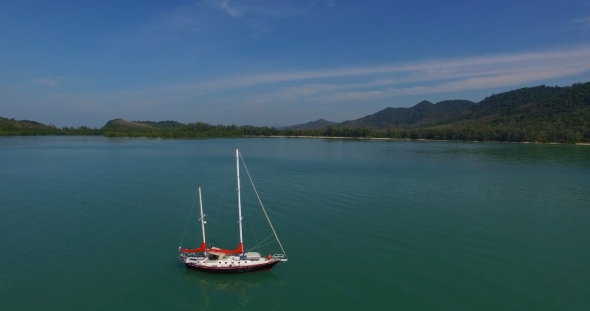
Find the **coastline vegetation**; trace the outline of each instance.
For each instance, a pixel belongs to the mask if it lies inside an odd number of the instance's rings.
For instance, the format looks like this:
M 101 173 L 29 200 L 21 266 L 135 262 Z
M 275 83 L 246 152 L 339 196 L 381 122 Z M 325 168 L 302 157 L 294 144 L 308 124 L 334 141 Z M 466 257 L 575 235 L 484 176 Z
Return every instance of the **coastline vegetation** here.
M 76 128 L 70 127 L 59 128 L 51 127 L 24 127 L 12 128 L 0 125 L 0 136 L 34 136 L 57 135 L 102 135 L 106 137 L 137 137 L 160 138 L 225 138 L 248 137 L 270 137 L 274 136 L 293 137 L 329 137 L 362 138 L 418 139 L 437 140 L 472 141 L 534 142 L 551 143 L 586 143 L 590 142 L 590 130 L 586 126 L 584 131 L 569 129 L 562 129 L 557 126 L 542 129 L 501 126 L 494 127 L 469 125 L 461 126 L 444 126 L 432 128 L 395 129 L 379 130 L 365 126 L 356 128 L 328 126 L 324 129 L 278 129 L 270 127 L 212 125 L 199 122 L 190 124 L 174 129 L 168 129 L 148 127 L 144 128 L 112 129 L 107 128 L 93 129 L 84 126 Z M 2 118 L 0 123 L 4 123 L 8 119 Z M 32 122 L 24 120 L 19 122 L 23 123 Z
M 302 125 L 284 128 L 226 125 L 213 125 L 201 122 L 185 124 L 174 121 L 128 121 L 120 119 L 110 120 L 100 129 L 83 126 L 77 128 L 69 127 L 58 128 L 52 125 L 45 125 L 35 121 L 9 119 L 0 117 L 0 136 L 85 135 L 103 135 L 107 137 L 200 138 L 259 137 L 281 136 L 286 137 L 325 137 L 415 139 L 468 141 L 536 142 L 545 143 L 590 143 L 590 82 L 574 84 L 570 87 L 553 87 L 541 86 L 530 88 L 525 88 L 490 96 L 477 103 L 465 101 L 446 101 L 435 104 L 422 102 L 411 108 L 388 108 L 369 116 L 356 120 L 339 123 L 323 122 L 319 128 L 301 128 Z

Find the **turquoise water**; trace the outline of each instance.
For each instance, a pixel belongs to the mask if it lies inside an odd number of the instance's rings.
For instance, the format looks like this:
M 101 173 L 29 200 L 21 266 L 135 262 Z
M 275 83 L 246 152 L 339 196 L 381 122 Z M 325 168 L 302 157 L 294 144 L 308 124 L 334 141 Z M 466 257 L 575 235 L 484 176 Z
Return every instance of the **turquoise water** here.
M 477 143 L 297 139 L 221 139 L 203 140 L 111 139 L 100 137 L 0 137 L 0 310 L 95 310 L 120 309 L 169 310 L 300 310 L 304 309 L 495 310 L 589 310 L 590 301 L 590 146 Z M 193 205 L 197 187 L 202 186 L 208 233 L 216 247 L 236 247 L 234 148 L 239 148 L 290 260 L 269 271 L 238 275 L 212 275 L 186 269 L 177 259 L 177 246 L 194 247 L 200 243 L 200 233 L 196 215 L 198 204 Z M 245 248 L 253 247 L 270 233 L 242 170 Z M 263 255 L 281 250 L 275 242 L 262 248 Z

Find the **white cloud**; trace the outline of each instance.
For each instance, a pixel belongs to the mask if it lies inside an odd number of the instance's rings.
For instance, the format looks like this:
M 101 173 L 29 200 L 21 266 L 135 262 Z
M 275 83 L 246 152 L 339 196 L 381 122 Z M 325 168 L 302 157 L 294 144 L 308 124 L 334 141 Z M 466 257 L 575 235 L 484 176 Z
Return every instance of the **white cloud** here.
M 41 85 L 52 87 L 54 87 L 58 85 L 63 85 L 64 83 L 68 83 L 77 80 L 76 78 L 59 76 L 54 76 L 50 78 L 44 78 L 30 79 L 35 83 Z
M 387 74 L 396 78 L 391 82 L 397 84 L 412 82 L 426 82 L 451 78 L 469 77 L 475 75 L 484 76 L 492 74 L 527 71 L 536 68 L 550 68 L 557 71 L 551 74 L 560 76 L 561 69 L 573 65 L 579 68 L 579 73 L 590 69 L 590 47 L 586 47 L 567 51 L 556 51 L 489 56 L 461 59 L 435 60 L 393 65 L 389 64 L 374 66 L 330 69 L 318 71 L 309 71 L 255 74 L 215 81 L 200 85 L 208 89 L 233 89 L 251 86 L 313 80 L 329 80 L 345 78 L 354 78 L 363 77 L 376 79 Z M 565 70 L 562 75 L 570 75 L 569 70 Z M 537 80 L 542 80 L 543 76 L 538 76 Z
M 590 15 L 589 17 L 579 19 L 575 19 L 571 22 L 584 28 L 590 28 Z
M 57 79 L 49 78 L 41 78 L 39 79 L 32 79 L 33 81 L 34 82 L 38 84 L 51 87 L 54 87 L 59 84 Z
M 300 15 L 308 12 L 314 8 L 319 0 L 303 1 L 290 0 L 286 1 L 269 1 L 263 0 L 257 1 L 247 0 L 249 1 L 239 0 L 205 0 L 205 2 L 233 17 L 238 17 L 246 15 L 257 17 L 272 18 L 279 18 Z M 328 1 L 327 6 L 334 6 L 334 1 Z
M 230 27 L 229 33 L 243 31 L 255 37 L 273 31 L 275 20 L 299 16 L 307 13 L 316 8 L 318 0 L 287 0 L 277 1 L 255 0 L 198 0 L 193 2 L 164 9 L 157 14 L 152 20 L 133 29 L 124 30 L 124 40 L 145 40 L 149 43 L 159 43 L 190 38 L 195 38 L 195 36 L 213 35 L 226 36 Z M 228 19 L 233 20 L 228 24 Z
M 241 16 L 244 12 L 246 9 L 242 8 L 244 7 L 240 8 L 229 3 L 229 0 L 210 0 L 210 1 L 213 5 L 219 9 L 220 9 L 229 15 L 235 17 Z
M 269 109 L 277 111 L 292 111 L 322 106 L 324 110 L 334 109 L 334 105 L 346 102 L 364 106 L 370 100 L 387 100 L 402 96 L 480 90 L 504 87 L 508 90 L 524 85 L 552 84 L 556 79 L 590 72 L 590 47 L 579 47 L 573 49 L 494 55 L 455 59 L 427 60 L 416 62 L 370 66 L 346 67 L 309 71 L 254 73 L 205 82 L 198 82 L 154 88 L 82 95 L 76 100 L 92 102 L 120 111 L 154 110 L 158 109 L 184 111 L 198 108 L 198 112 L 209 111 L 212 116 L 217 111 L 231 109 L 234 115 Z M 36 81 L 48 85 L 58 82 L 55 78 Z
M 193 83 L 174 87 L 175 91 L 191 93 L 195 96 L 221 92 L 246 90 L 263 86 L 266 90 L 249 96 L 261 97 L 265 94 L 273 94 L 265 97 L 281 99 L 294 99 L 298 96 L 310 97 L 316 94 L 323 94 L 331 92 L 339 99 L 343 96 L 338 93 L 347 92 L 359 92 L 382 91 L 393 88 L 399 90 L 411 89 L 407 84 L 417 87 L 423 92 L 462 91 L 459 85 L 463 85 L 464 90 L 483 89 L 501 86 L 515 85 L 537 81 L 541 83 L 547 79 L 562 77 L 585 72 L 590 70 L 590 47 L 583 47 L 569 50 L 495 55 L 460 59 L 434 60 L 402 64 L 387 64 L 378 66 L 338 68 L 315 71 L 285 72 L 254 74 L 229 78 L 205 83 Z M 383 96 L 393 93 L 383 91 Z

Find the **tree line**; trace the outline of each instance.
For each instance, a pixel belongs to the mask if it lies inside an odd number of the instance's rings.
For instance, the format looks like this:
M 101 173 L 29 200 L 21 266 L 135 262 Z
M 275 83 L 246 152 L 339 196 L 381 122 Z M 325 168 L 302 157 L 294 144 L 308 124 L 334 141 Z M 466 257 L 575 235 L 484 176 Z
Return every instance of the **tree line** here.
M 160 138 L 222 138 L 282 136 L 287 137 L 320 137 L 369 138 L 414 139 L 466 141 L 538 142 L 549 143 L 549 142 L 568 143 L 590 142 L 590 129 L 587 124 L 581 123 L 576 126 L 549 123 L 531 124 L 527 126 L 510 122 L 492 125 L 486 124 L 471 124 L 463 126 L 444 126 L 425 128 L 395 129 L 391 127 L 385 130 L 372 128 L 367 126 L 353 128 L 349 127 L 327 126 L 322 129 L 281 129 L 263 126 L 212 125 L 207 123 L 197 122 L 175 128 L 159 128 L 151 127 L 127 129 L 90 128 L 85 126 L 56 128 L 51 126 L 10 126 L 0 123 L 0 136 L 33 136 L 56 135 L 102 135 L 106 137 L 137 137 Z
M 355 128 L 328 126 L 322 129 L 279 129 L 272 127 L 210 125 L 203 123 L 196 123 L 175 130 L 155 129 L 107 130 L 102 134 L 107 137 L 199 138 L 260 137 L 282 136 L 287 137 L 327 137 L 360 138 L 422 139 L 435 140 L 470 141 L 538 142 L 548 143 L 550 142 L 569 143 L 590 142 L 590 129 L 586 127 L 577 129 L 563 128 L 556 126 L 534 127 L 474 125 L 464 126 L 451 126 L 432 128 L 392 129 L 382 130 L 364 126 Z

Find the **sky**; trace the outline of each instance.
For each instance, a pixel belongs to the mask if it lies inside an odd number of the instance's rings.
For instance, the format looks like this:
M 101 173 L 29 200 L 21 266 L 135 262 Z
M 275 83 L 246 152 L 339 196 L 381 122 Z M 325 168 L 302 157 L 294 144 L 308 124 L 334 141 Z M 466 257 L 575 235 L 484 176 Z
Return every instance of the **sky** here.
M 410 107 L 423 100 L 435 102 L 450 99 L 465 99 L 477 102 L 492 94 L 538 85 L 563 86 L 590 81 L 590 0 L 561 0 L 395 1 L 284 0 L 248 1 L 235 0 L 155 1 L 151 0 L 53 1 L 0 0 L 0 117 L 25 119 L 58 126 L 79 126 L 102 127 L 107 121 L 117 118 L 133 121 L 154 121 L 173 120 L 185 123 L 200 122 L 229 125 L 282 126 L 304 123 L 322 118 L 335 122 L 357 119 L 389 107 Z

